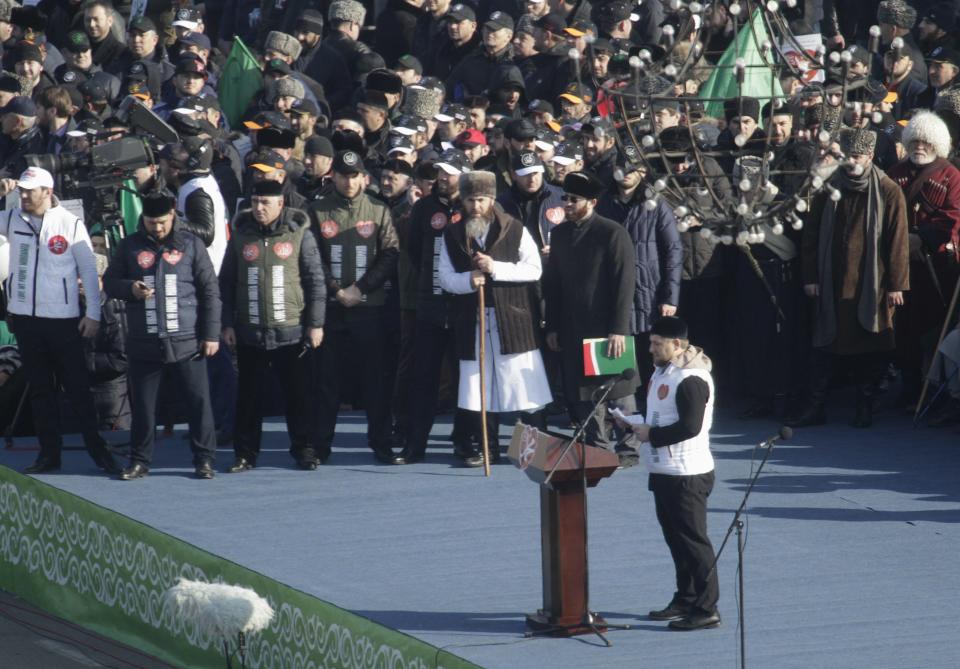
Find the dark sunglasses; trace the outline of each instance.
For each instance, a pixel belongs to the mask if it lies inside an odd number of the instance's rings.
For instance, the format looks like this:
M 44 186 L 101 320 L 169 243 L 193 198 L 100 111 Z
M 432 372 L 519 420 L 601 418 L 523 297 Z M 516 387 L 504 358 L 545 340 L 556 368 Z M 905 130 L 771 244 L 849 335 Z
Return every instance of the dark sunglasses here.
M 586 199 L 578 196 L 568 195 L 562 195 L 561 198 L 562 201 L 567 202 L 575 203 Z

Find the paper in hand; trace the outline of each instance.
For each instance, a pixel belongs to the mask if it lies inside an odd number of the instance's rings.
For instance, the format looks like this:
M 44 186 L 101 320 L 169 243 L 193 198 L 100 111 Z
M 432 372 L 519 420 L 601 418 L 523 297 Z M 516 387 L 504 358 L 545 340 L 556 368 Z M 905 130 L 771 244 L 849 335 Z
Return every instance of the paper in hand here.
M 615 407 L 609 410 L 610 414 L 632 426 L 645 424 L 645 418 L 643 414 L 639 413 L 628 415 L 624 414 L 618 407 Z

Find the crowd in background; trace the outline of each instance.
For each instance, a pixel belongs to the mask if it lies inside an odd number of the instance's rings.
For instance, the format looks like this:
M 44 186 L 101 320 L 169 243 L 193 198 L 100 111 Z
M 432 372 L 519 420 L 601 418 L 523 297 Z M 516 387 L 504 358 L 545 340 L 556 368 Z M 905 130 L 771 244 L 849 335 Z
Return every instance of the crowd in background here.
M 656 319 L 677 314 L 712 360 L 719 401 L 745 418 L 772 417 L 799 426 L 826 422 L 831 389 L 850 383 L 856 387 L 855 425 L 868 428 L 884 395 L 899 409 L 915 410 L 928 372 L 945 386 L 926 417 L 931 426 L 960 422 L 959 346 L 953 333 L 937 348 L 960 273 L 960 53 L 955 44 L 957 3 L 800 1 L 779 9 L 794 34 L 822 34 L 824 51 L 849 54 L 810 78 L 805 71 L 779 70 L 780 100 L 732 97 L 713 116 L 696 96 L 749 14 L 718 1 L 699 14 L 661 1 L 482 0 L 479 4 L 446 0 L 212 0 L 197 6 L 162 0 L 113 5 L 110 0 L 44 0 L 28 7 L 0 0 L 0 193 L 8 199 L 0 221 L 13 250 L 5 293 L 13 330 L 0 341 L 0 412 L 18 431 L 41 430 L 51 410 L 61 415 L 60 431 L 83 430 L 98 466 L 119 473 L 91 431 L 131 428 L 143 452 L 132 460 L 148 470 L 153 429 L 189 419 L 197 474 L 209 479 L 215 445 L 234 444 L 236 473 L 256 466 L 262 416 L 285 412 L 294 460 L 308 470 L 330 458 L 338 411 L 347 406 L 367 411 L 369 444 L 377 460 L 398 465 L 420 460 L 435 414 L 455 410 L 453 449 L 466 465 L 482 464 L 478 412 L 457 406 L 459 363 L 473 355 L 459 325 L 470 311 L 439 275 L 465 210 L 459 191 L 472 173 L 492 173 L 497 222 L 518 221 L 536 247 L 541 273 L 520 281 L 524 296 L 500 291 L 493 265 L 477 265 L 494 286 L 497 320 L 507 331 L 510 309 L 521 309 L 544 361 L 552 399 L 524 419 L 544 426 L 549 415 L 584 420 L 557 333 L 566 301 L 605 303 L 578 313 L 597 337 L 634 337 L 640 377 L 633 387 L 643 411 L 643 382 L 652 372 L 646 341 Z M 742 159 L 765 154 L 781 198 L 809 185 L 811 170 L 828 168 L 828 188 L 810 189 L 796 227 L 769 222 L 763 243 L 726 244 L 678 202 L 649 196 L 655 179 L 669 173 L 689 199 L 705 198 L 704 180 L 723 198 L 733 198 Z M 43 170 L 30 155 L 77 156 L 140 130 L 125 112 L 132 98 L 178 132 L 179 141 L 156 146 L 156 161 L 133 169 L 124 189 L 109 191 L 122 215 L 103 216 L 105 192 L 80 183 L 65 164 Z M 76 308 L 47 318 L 89 318 L 100 325 L 76 342 L 85 367 L 70 370 L 30 348 L 45 271 L 73 254 L 79 279 L 95 265 L 102 295 L 88 278 Z M 564 256 L 565 267 L 551 267 L 551 237 L 594 220 L 614 221 L 630 241 L 607 254 L 577 295 L 556 291 L 584 258 Z M 40 239 L 36 264 L 16 256 L 18 220 L 41 224 L 67 200 L 79 200 L 85 231 Z M 228 57 L 241 41 L 256 57 L 261 76 L 239 113 L 224 109 L 236 96 Z M 625 82 L 637 83 L 628 59 L 639 54 L 647 60 L 639 83 L 650 97 L 616 95 Z M 89 402 L 55 392 L 64 374 L 85 376 Z M 14 268 L 28 266 L 40 279 L 26 293 Z M 488 345 L 506 351 L 518 342 L 502 331 Z M 92 258 L 56 246 L 60 241 L 91 248 Z M 48 451 L 46 469 L 59 467 L 59 451 Z M 627 283 L 628 300 L 607 296 Z M 634 141 L 652 135 L 654 147 Z

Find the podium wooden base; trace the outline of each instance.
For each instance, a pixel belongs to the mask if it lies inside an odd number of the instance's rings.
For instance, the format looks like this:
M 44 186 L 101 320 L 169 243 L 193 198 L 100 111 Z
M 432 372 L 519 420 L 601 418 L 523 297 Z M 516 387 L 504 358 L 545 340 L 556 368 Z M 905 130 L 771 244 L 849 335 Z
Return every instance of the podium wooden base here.
M 535 614 L 526 615 L 526 625 L 531 632 L 540 635 L 559 637 L 568 637 L 588 634 L 603 633 L 608 630 L 607 623 L 603 618 L 596 613 L 592 614 L 594 622 L 594 627 L 584 625 L 581 618 L 559 618 L 551 616 L 541 609 Z

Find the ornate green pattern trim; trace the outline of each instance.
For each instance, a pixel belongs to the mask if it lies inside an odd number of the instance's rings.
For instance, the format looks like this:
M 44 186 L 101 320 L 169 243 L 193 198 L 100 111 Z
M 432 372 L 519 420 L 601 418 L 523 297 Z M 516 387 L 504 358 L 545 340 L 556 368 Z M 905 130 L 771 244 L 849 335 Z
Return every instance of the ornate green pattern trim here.
M 186 627 L 164 605 L 163 594 L 179 577 L 248 586 L 268 600 L 277 613 L 269 629 L 248 639 L 247 666 L 253 669 L 468 669 L 478 666 L 415 638 L 376 623 L 231 562 L 91 502 L 0 466 L 0 587 L 77 624 L 134 647 L 174 665 L 189 667 L 224 667 L 220 640 L 202 636 L 195 627 Z

